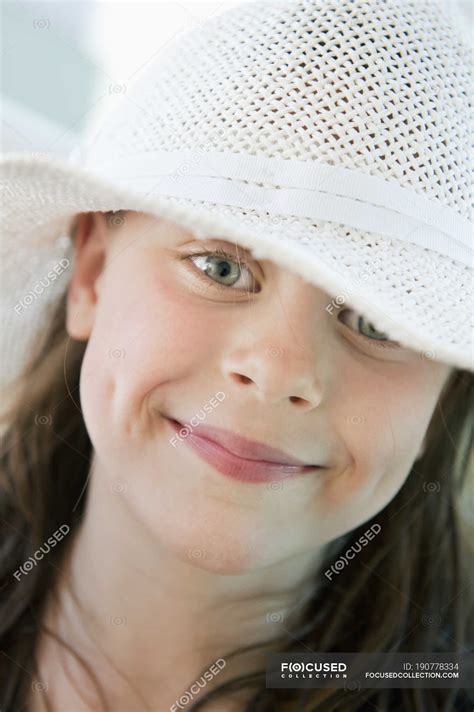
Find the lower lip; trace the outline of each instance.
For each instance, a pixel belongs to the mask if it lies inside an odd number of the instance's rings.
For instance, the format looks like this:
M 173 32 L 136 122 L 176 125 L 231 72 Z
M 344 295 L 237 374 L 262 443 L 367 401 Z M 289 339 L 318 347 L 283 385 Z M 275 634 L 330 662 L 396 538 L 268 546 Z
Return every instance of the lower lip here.
M 190 432 L 183 439 L 181 435 L 180 441 L 184 441 L 201 459 L 212 466 L 221 473 L 235 480 L 252 483 L 267 483 L 277 480 L 282 480 L 323 469 L 315 466 L 302 466 L 288 465 L 262 461 L 251 460 L 239 457 L 231 453 L 223 447 L 211 440 Z M 168 419 L 175 432 L 179 433 L 185 426 L 173 420 Z

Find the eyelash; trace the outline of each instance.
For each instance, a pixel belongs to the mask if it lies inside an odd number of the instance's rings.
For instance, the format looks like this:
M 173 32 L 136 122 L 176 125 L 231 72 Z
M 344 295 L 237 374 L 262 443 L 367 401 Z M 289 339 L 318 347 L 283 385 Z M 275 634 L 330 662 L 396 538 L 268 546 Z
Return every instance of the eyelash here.
M 208 284 L 211 283 L 213 287 L 219 290 L 230 290 L 230 286 L 220 284 L 206 275 L 203 271 L 196 267 L 189 258 L 200 256 L 219 256 L 230 260 L 244 267 L 253 273 L 245 259 L 240 258 L 236 260 L 235 255 L 232 255 L 223 248 L 217 247 L 217 248 L 188 253 L 182 259 L 189 262 L 194 273 Z M 356 331 L 347 327 L 352 333 L 361 338 L 369 345 L 376 345 L 381 348 L 388 349 L 399 348 L 399 343 L 392 340 L 372 339 L 359 331 Z M 350 309 L 343 309 L 340 314 L 346 311 L 354 311 Z M 364 316 L 357 312 L 353 312 L 359 316 Z M 233 290 L 236 291 L 244 291 L 242 290 Z
M 197 273 L 198 277 L 202 279 L 207 284 L 211 283 L 213 287 L 219 290 L 225 290 L 229 291 L 233 287 L 220 284 L 206 275 L 202 270 L 195 266 L 193 262 L 189 259 L 190 257 L 207 256 L 217 256 L 225 258 L 237 264 L 241 267 L 245 267 L 253 276 L 253 272 L 244 258 L 239 257 L 237 261 L 235 254 L 233 255 L 222 248 L 219 247 L 207 250 L 202 250 L 198 252 L 192 252 L 185 255 L 182 259 L 189 262 L 194 273 Z M 241 288 L 239 289 L 235 289 L 232 291 L 248 291 Z
M 343 322 L 344 326 L 348 328 L 350 332 L 360 338 L 370 347 L 376 348 L 391 349 L 401 348 L 399 342 L 393 340 L 385 339 L 379 339 L 371 338 L 367 336 L 357 329 L 353 329 L 348 326 Z M 367 320 L 367 318 L 362 314 L 350 308 L 341 310 L 340 315 L 348 311 L 352 312 L 358 317 L 358 321 L 362 318 Z

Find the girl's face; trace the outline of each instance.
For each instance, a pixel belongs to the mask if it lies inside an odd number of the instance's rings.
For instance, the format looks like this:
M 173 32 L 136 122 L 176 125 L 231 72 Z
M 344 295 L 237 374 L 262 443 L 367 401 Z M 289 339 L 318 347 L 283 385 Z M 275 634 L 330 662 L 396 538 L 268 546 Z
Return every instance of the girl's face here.
M 452 369 L 399 346 L 381 346 L 380 335 L 349 309 L 327 311 L 332 296 L 269 260 L 254 261 L 249 251 L 223 239 L 198 239 L 183 228 L 150 215 L 132 212 L 117 226 L 107 224 L 102 213 L 81 215 L 77 235 L 76 263 L 68 297 L 67 329 L 72 338 L 88 341 L 81 374 L 81 406 L 95 454 L 94 472 L 115 498 L 119 498 L 132 516 L 162 545 L 182 559 L 209 570 L 233 573 L 249 571 L 300 555 L 305 556 L 373 517 L 396 495 L 422 449 L 424 436 L 442 389 Z M 215 426 L 283 451 L 307 464 L 322 466 L 299 475 L 260 483 L 239 481 L 223 474 L 195 451 L 189 435 L 177 435 L 169 419 L 197 425 L 186 432 L 199 433 L 199 427 Z M 203 250 L 223 249 L 230 257 L 202 257 Z

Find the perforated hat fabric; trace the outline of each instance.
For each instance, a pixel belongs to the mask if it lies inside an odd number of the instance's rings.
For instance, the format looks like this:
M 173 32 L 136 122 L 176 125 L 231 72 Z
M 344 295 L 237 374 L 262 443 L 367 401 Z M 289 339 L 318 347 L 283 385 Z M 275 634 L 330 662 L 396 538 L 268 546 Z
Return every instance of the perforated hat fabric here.
M 67 267 L 40 296 L 31 296 L 26 308 L 20 308 L 44 270 L 73 255 L 67 235 L 73 216 L 86 210 L 141 210 L 178 222 L 201 238 L 218 235 L 249 248 L 257 259 L 272 259 L 328 292 L 328 302 L 354 308 L 391 339 L 420 352 L 422 356 L 474 371 L 472 204 L 472 53 L 452 3 L 435 0 L 314 0 L 309 2 L 245 3 L 211 19 L 183 35 L 155 59 L 121 97 L 95 136 L 76 149 L 66 162 L 37 154 L 13 154 L 2 158 L 4 251 L 5 276 L 3 303 L 7 354 L 19 360 L 26 349 L 27 319 L 40 326 L 47 307 L 66 286 L 70 271 Z

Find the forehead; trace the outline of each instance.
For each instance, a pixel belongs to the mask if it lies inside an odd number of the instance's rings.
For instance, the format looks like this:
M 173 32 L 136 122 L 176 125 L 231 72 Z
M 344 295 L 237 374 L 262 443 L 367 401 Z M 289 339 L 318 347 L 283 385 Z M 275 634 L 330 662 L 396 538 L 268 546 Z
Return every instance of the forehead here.
M 244 246 L 224 234 L 211 235 L 195 234 L 191 229 L 172 220 L 149 213 L 129 210 L 124 210 L 113 213 L 105 213 L 108 232 L 119 240 L 133 246 L 156 244 L 164 247 L 177 246 L 200 239 L 213 242 L 227 242 L 229 247 L 233 247 L 236 255 L 246 252 L 252 253 L 251 249 Z

